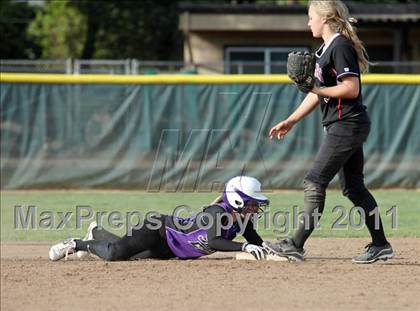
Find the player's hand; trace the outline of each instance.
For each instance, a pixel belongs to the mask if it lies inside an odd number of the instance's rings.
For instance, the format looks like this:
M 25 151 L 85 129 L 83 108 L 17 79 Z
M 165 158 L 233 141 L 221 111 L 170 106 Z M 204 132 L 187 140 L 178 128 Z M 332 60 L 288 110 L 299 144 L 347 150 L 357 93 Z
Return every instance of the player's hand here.
M 278 139 L 282 139 L 292 128 L 294 124 L 294 123 L 288 120 L 283 120 L 285 121 L 282 121 L 270 129 L 269 136 L 270 139 L 277 137 Z
M 265 241 L 262 242 L 262 247 L 266 252 L 267 254 L 271 254 L 278 255 L 278 251 L 277 248 L 278 246 L 272 243 Z
M 261 260 L 266 259 L 267 251 L 262 247 L 252 244 L 245 242 L 242 246 L 242 251 L 252 254 L 256 259 L 257 260 Z

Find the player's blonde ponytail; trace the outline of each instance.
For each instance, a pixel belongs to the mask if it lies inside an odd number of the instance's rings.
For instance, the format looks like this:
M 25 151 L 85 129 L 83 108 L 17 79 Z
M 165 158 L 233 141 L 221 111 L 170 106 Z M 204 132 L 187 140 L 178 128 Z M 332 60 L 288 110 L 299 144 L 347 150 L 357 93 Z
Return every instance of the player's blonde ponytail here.
M 221 203 L 222 201 L 222 195 L 220 195 L 216 197 L 210 204 L 211 205 L 218 204 L 216 203 Z
M 353 46 L 356 51 L 361 72 L 365 73 L 369 71 L 369 63 L 366 50 L 362 42 L 357 36 L 355 28 L 352 24 L 358 21 L 354 18 L 350 17 L 348 9 L 342 1 L 338 0 L 309 0 L 309 6 L 313 6 L 318 14 L 327 21 L 332 30 L 345 36 L 352 42 Z

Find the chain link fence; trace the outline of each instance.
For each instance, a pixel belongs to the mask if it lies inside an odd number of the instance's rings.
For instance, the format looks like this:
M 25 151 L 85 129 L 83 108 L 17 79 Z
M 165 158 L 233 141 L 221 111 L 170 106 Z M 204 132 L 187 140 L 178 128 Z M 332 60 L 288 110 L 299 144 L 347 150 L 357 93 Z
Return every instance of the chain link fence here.
M 126 75 L 149 74 L 177 74 L 181 73 L 192 74 L 206 73 L 221 74 L 277 74 L 286 73 L 286 62 L 254 62 L 237 61 L 214 63 L 191 63 L 180 61 L 143 61 L 135 59 L 113 60 L 90 60 L 76 59 L 54 60 L 15 60 L 0 60 L 0 72 L 29 73 L 51 73 L 74 74 L 113 74 Z M 373 61 L 370 70 L 373 73 L 403 73 L 420 74 L 420 61 Z

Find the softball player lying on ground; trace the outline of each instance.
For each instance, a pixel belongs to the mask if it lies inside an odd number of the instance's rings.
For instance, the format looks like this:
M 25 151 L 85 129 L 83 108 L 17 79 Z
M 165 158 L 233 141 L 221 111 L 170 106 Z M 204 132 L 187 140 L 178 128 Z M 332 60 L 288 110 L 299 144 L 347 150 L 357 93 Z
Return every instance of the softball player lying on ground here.
M 177 257 L 181 259 L 192 259 L 211 254 L 217 251 L 234 252 L 241 251 L 249 253 L 259 260 L 265 258 L 267 253 L 263 246 L 263 241 L 255 230 L 250 216 L 258 212 L 262 206 L 268 205 L 269 201 L 261 192 L 261 184 L 257 179 L 245 176 L 231 178 L 226 185 L 222 196 L 212 204 L 202 210 L 213 219 L 212 225 L 208 217 L 177 218 L 172 216 L 159 214 L 152 219 L 146 220 L 141 228 L 133 229 L 132 233 L 121 238 L 97 226 L 96 221 L 91 224 L 85 239 L 70 239 L 52 246 L 48 255 L 53 262 L 63 258 L 67 258 L 68 254 L 76 253 L 79 258 L 91 253 L 107 261 L 122 261 L 132 259 L 143 259 L 148 258 L 167 259 Z M 241 227 L 239 221 L 244 225 L 243 236 L 247 242 L 243 243 L 232 241 L 240 231 Z M 159 222 L 162 226 L 156 226 Z

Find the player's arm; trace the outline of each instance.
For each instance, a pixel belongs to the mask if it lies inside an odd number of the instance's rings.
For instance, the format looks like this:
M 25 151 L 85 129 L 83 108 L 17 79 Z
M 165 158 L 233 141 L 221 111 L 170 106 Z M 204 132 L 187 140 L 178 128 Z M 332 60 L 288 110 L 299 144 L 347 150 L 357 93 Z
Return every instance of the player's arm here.
M 207 230 L 208 244 L 211 249 L 218 251 L 242 251 L 243 243 L 235 242 L 222 237 L 221 223 L 217 224 L 218 221 L 224 221 L 224 216 L 223 215 L 225 212 L 221 207 L 217 206 L 209 206 L 205 211 L 213 219 L 213 223 L 211 227 Z M 209 223 L 204 223 L 205 226 Z
M 316 94 L 312 93 L 308 93 L 304 100 L 302 102 L 299 106 L 287 119 L 287 121 L 291 122 L 294 124 L 298 122 L 304 118 L 308 115 L 318 106 L 319 102 L 318 96 Z
M 319 100 L 317 95 L 313 93 L 308 93 L 306 97 L 295 111 L 285 120 L 280 122 L 276 125 L 270 129 L 269 135 L 270 139 L 276 137 L 279 139 L 283 138 L 291 129 L 295 124 L 304 118 L 314 110 L 318 106 Z
M 244 231 L 243 236 L 246 240 L 248 242 L 255 245 L 262 246 L 263 241 L 262 239 L 254 228 L 253 223 L 251 220 L 249 220 Z
M 342 83 L 336 86 L 322 88 L 314 87 L 311 92 L 315 94 L 323 97 L 340 98 L 344 98 L 353 99 L 358 97 L 360 90 L 359 81 L 358 77 L 353 75 L 341 77 Z
M 264 259 L 267 253 L 263 247 L 248 242 L 242 243 L 236 242 L 223 238 L 221 234 L 223 232 L 217 224 L 219 220 L 223 223 L 223 218 L 228 216 L 222 214 L 226 214 L 223 209 L 217 206 L 212 206 L 208 208 L 207 207 L 206 212 L 210 214 L 215 221 L 213 221 L 213 225 L 207 230 L 208 242 L 209 247 L 217 251 L 223 251 L 227 252 L 232 251 L 243 251 L 251 254 L 258 260 Z

